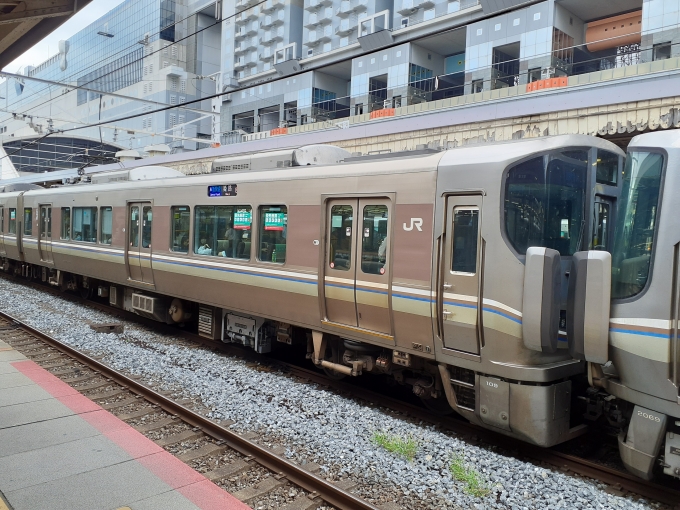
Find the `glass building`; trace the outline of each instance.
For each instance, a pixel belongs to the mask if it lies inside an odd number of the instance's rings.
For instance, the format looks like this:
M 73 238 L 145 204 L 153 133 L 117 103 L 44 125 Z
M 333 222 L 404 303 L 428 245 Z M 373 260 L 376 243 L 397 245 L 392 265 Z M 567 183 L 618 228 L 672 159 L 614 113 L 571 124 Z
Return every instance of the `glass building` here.
M 118 149 L 144 150 L 144 146 L 166 144 L 174 151 L 192 150 L 210 143 L 213 121 L 209 104 L 196 103 L 183 107 L 184 103 L 215 92 L 214 82 L 196 77 L 219 71 L 219 56 L 212 49 L 219 49 L 220 25 L 214 18 L 214 8 L 191 9 L 199 6 L 183 0 L 127 0 L 67 40 L 59 42 L 58 53 L 37 66 L 26 65 L 20 72 L 25 78 L 11 78 L 0 84 L 0 104 L 7 113 L 0 114 L 0 136 L 7 152 L 11 154 L 10 146 L 23 147 L 12 159 L 19 171 L 41 171 L 64 168 L 69 165 L 95 164 L 111 160 Z M 35 139 L 56 130 L 78 128 L 93 123 L 103 123 L 98 127 L 80 129 L 47 137 L 35 148 Z M 168 105 L 178 106 L 163 112 L 152 111 Z M 117 120 L 132 114 L 141 114 L 133 119 Z M 195 36 L 185 37 L 197 31 Z

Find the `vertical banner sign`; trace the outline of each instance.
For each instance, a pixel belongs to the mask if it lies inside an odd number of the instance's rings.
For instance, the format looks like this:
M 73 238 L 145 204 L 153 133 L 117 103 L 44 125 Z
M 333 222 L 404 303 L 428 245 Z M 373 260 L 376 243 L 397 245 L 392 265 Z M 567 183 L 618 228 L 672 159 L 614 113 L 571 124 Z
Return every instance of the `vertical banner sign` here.
M 233 228 L 236 230 L 250 230 L 251 226 L 252 219 L 252 215 L 251 211 L 247 210 L 237 210 L 234 215 L 234 224 Z
M 265 223 L 264 230 L 269 231 L 283 231 L 285 222 L 285 213 L 281 212 L 266 212 L 265 215 Z

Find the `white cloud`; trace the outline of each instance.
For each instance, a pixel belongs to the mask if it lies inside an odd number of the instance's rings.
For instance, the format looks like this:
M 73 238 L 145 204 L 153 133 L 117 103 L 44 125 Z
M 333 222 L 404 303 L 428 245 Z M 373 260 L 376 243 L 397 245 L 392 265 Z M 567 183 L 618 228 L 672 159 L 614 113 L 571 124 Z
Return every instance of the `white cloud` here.
M 14 73 L 20 69 L 28 65 L 36 66 L 53 56 L 58 52 L 58 41 L 67 39 L 79 31 L 95 21 L 112 9 L 123 2 L 125 0 L 92 0 L 92 2 L 67 21 L 53 32 L 12 62 L 2 70 Z

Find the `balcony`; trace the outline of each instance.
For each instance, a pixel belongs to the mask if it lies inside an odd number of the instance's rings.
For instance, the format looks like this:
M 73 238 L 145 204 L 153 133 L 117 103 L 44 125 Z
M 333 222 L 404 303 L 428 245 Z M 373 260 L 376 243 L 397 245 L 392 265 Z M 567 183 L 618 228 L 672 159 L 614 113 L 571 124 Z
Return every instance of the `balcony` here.
M 401 7 L 396 11 L 401 15 L 405 17 L 409 16 L 416 12 L 419 8 L 418 4 L 418 0 L 401 0 Z
M 357 3 L 353 5 L 349 0 L 342 0 L 340 7 L 336 11 L 336 16 L 343 18 L 347 17 L 354 13 L 364 12 L 367 8 L 365 4 L 361 3 Z
M 265 16 L 263 20 L 260 23 L 260 28 L 265 30 L 275 26 L 282 25 L 284 22 L 285 15 L 284 11 L 278 11 L 278 14 L 274 15 L 269 15 Z
M 335 33 L 339 36 L 346 36 L 350 34 L 356 30 L 357 26 L 352 24 L 349 19 L 342 19 L 339 26 L 336 29 Z
M 262 12 L 267 13 L 273 12 L 277 9 L 285 7 L 285 0 L 266 0 L 264 4 L 261 5 Z
M 426 10 L 431 8 L 435 6 L 435 5 L 434 1 L 430 0 L 423 0 L 418 3 L 418 8 Z
M 235 38 L 239 39 L 240 38 L 244 38 L 250 36 L 256 35 L 258 31 L 257 22 L 253 22 L 246 25 L 238 27 L 235 31 Z
M 274 54 L 270 48 L 266 47 L 263 51 L 263 52 L 259 54 L 259 60 L 264 62 L 268 62 L 272 60 L 274 58 Z
M 311 11 L 316 10 L 322 7 L 332 5 L 332 0 L 309 0 L 309 2 L 305 7 L 305 9 Z
M 332 9 L 330 13 L 326 13 L 325 11 L 317 12 L 313 12 L 309 14 L 308 21 L 304 26 L 309 30 L 315 30 L 319 26 L 330 24 L 332 21 L 331 17 L 333 16 Z
M 237 12 L 245 10 L 258 4 L 260 0 L 237 0 L 235 6 Z
M 264 45 L 269 45 L 283 40 L 283 35 L 278 33 L 278 31 L 276 32 L 267 32 L 262 39 L 261 42 Z

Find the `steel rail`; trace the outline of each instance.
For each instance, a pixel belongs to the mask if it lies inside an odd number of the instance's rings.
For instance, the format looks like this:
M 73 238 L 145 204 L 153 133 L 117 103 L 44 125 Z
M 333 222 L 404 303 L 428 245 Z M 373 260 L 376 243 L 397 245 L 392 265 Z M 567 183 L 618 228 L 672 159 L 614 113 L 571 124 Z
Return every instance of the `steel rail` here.
M 38 338 L 59 351 L 107 377 L 169 413 L 202 430 L 208 435 L 222 442 L 245 456 L 249 456 L 268 469 L 283 476 L 293 483 L 318 496 L 328 503 L 342 510 L 379 510 L 375 506 L 295 464 L 223 427 L 209 419 L 179 404 L 141 383 L 120 373 L 107 365 L 40 331 L 0 310 L 0 316 L 24 331 Z
M 321 372 L 305 368 L 280 360 L 255 353 L 251 350 L 232 344 L 211 340 L 186 331 L 182 331 L 126 311 L 93 301 L 85 300 L 73 294 L 65 294 L 49 287 L 25 280 L 13 280 L 40 290 L 49 292 L 71 301 L 81 303 L 128 320 L 133 320 L 142 324 L 201 344 L 209 348 L 216 349 L 226 354 L 235 355 L 254 362 L 266 361 L 284 367 L 290 374 L 353 396 L 379 406 L 387 408 L 440 427 L 457 434 L 483 439 L 489 443 L 510 450 L 517 450 L 525 457 L 552 465 L 559 469 L 567 469 L 579 475 L 588 477 L 613 486 L 620 486 L 621 490 L 669 505 L 680 510 L 680 490 L 653 482 L 640 479 L 628 472 L 617 470 L 577 456 L 530 444 L 492 431 L 454 417 L 438 416 L 423 408 L 360 386 L 337 380 L 330 379 Z

